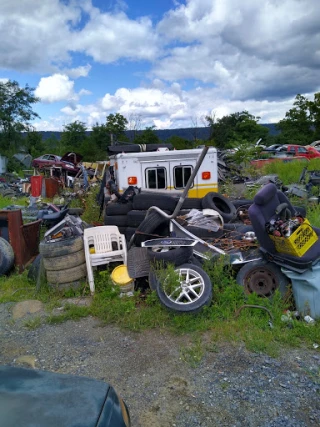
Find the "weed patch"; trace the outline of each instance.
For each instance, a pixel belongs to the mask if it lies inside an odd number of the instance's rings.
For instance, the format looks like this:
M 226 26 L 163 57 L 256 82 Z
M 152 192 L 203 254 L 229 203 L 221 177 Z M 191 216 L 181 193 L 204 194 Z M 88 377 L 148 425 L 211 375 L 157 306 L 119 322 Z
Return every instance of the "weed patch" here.
M 38 328 L 42 325 L 42 320 L 40 316 L 37 316 L 32 319 L 27 320 L 24 324 L 25 327 L 31 330 L 34 330 Z
M 180 350 L 180 357 L 184 362 L 189 364 L 190 366 L 194 368 L 198 366 L 201 362 L 204 356 L 204 348 L 201 337 L 196 337 L 193 342 L 192 345 L 186 347 L 182 347 Z
M 88 307 L 79 306 L 74 304 L 66 304 L 61 314 L 57 315 L 51 315 L 46 318 L 46 323 L 51 324 L 62 323 L 66 321 L 67 320 L 77 320 L 81 318 L 86 317 L 91 314 L 91 309 Z

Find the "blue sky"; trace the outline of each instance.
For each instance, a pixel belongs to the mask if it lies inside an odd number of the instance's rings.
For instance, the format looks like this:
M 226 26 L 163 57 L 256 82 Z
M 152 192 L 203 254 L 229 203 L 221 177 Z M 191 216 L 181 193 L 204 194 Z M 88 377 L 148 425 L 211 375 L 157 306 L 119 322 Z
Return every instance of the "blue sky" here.
M 21 87 L 29 83 L 41 101 L 34 107 L 41 117 L 33 123 L 37 130 L 63 130 L 63 126 L 76 120 L 84 122 L 88 128 L 97 123 L 104 123 L 108 114 L 119 112 L 129 120 L 129 128 L 143 128 L 154 125 L 157 129 L 203 126 L 207 115 L 217 118 L 246 109 L 265 123 L 279 121 L 292 106 L 295 96 L 299 93 L 311 98 L 320 90 L 319 70 L 320 66 L 320 10 L 317 0 L 215 0 L 161 0 L 155 2 L 143 0 L 0 0 L 0 81 L 17 80 Z

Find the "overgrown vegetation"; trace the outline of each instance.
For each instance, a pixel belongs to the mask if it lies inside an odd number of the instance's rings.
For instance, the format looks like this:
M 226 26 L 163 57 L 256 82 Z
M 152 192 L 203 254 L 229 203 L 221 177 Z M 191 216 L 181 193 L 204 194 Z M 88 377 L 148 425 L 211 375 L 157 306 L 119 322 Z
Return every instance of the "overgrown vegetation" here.
M 197 315 L 171 313 L 161 306 L 155 293 L 148 289 L 136 291 L 133 297 L 119 297 L 120 289 L 113 284 L 110 278 L 110 270 L 97 271 L 95 277 L 96 292 L 89 307 L 72 304 L 61 304 L 66 297 L 82 297 L 89 296 L 89 289 L 85 283 L 77 290 L 55 290 L 45 286 L 36 292 L 34 283 L 28 280 L 26 272 L 21 275 L 15 274 L 7 278 L 0 277 L 0 302 L 18 301 L 35 298 L 45 303 L 47 308 L 47 314 L 43 317 L 37 316 L 25 323 L 25 327 L 32 329 L 39 327 L 45 322 L 50 324 L 79 319 L 90 315 L 99 318 L 103 324 L 114 324 L 120 327 L 138 332 L 152 328 L 165 329 L 175 334 L 189 335 L 190 343 L 181 349 L 181 359 L 192 366 L 200 363 L 206 351 L 217 351 L 220 342 L 243 342 L 249 350 L 259 353 L 263 352 L 275 357 L 281 348 L 286 347 L 293 348 L 302 345 L 312 348 L 313 343 L 320 343 L 320 324 L 310 325 L 300 320 L 293 319 L 290 324 L 282 322 L 281 317 L 287 309 L 292 309 L 292 299 L 283 301 L 277 292 L 272 299 L 262 299 L 253 294 L 245 295 L 242 288 L 236 283 L 231 269 L 221 259 L 214 262 L 206 262 L 204 266 L 213 284 L 213 303 Z M 273 318 L 272 322 L 268 313 L 261 309 L 245 308 L 239 311 L 242 306 L 254 304 L 268 308 Z
M 37 316 L 25 323 L 25 327 L 32 329 L 39 327 L 45 322 L 52 324 L 94 315 L 106 324 L 113 324 L 135 331 L 140 331 L 151 328 L 166 329 L 176 334 L 189 334 L 192 343 L 181 349 L 181 359 L 193 366 L 201 361 L 205 351 L 216 351 L 219 341 L 244 342 L 247 348 L 258 353 L 265 352 L 274 356 L 282 346 L 295 347 L 303 344 L 311 348 L 314 343 L 320 343 L 320 321 L 313 325 L 294 319 L 289 324 L 281 321 L 283 312 L 293 308 L 291 300 L 282 300 L 278 292 L 272 299 L 262 299 L 253 294 L 245 295 L 242 288 L 235 282 L 234 272 L 219 259 L 215 263 L 208 262 L 203 265 L 213 284 L 213 300 L 211 305 L 196 315 L 170 313 L 160 305 L 156 293 L 144 286 L 131 297 L 120 297 L 120 290 L 111 282 L 109 270 L 97 271 L 95 279 L 96 291 L 89 307 L 67 304 L 62 306 L 62 301 L 70 297 L 89 297 L 89 288 L 85 283 L 77 290 L 57 290 L 43 285 L 38 292 L 34 282 L 28 279 L 27 272 L 0 277 L 0 303 L 16 302 L 36 298 L 46 305 L 47 313 L 44 317 Z M 12 151 L 23 145 L 33 157 L 52 150 L 58 154 L 77 147 L 89 162 L 105 156 L 107 146 L 111 143 L 112 135 L 119 140 L 125 140 L 124 132 L 129 123 L 121 114 L 108 115 L 104 124 L 96 124 L 89 135 L 83 122 L 75 122 L 65 127 L 61 140 L 52 138 L 43 142 L 40 134 L 33 131 L 29 124 L 30 119 L 35 116 L 31 108 L 37 100 L 33 95 L 33 89 L 26 87 L 22 92 L 21 102 L 26 114 L 22 116 L 10 115 L 6 108 L 1 111 L 3 120 L 0 124 L 0 144 L 6 154 L 11 155 Z M 315 94 L 315 98 L 306 111 L 306 99 L 299 95 L 292 110 L 287 113 L 286 119 L 279 124 L 282 131 L 281 136 L 271 137 L 258 123 L 258 119 L 247 112 L 235 113 L 218 120 L 213 117 L 206 119 L 211 131 L 211 138 L 205 144 L 212 144 L 220 148 L 240 147 L 235 156 L 239 163 L 246 163 L 260 148 L 252 149 L 251 144 L 262 137 L 268 145 L 277 141 L 290 142 L 294 129 L 296 140 L 306 144 L 319 137 L 319 121 L 317 112 L 320 94 Z M 277 174 L 285 186 L 299 181 L 304 163 L 300 162 L 280 163 L 269 163 L 261 173 Z M 71 205 L 86 208 L 82 219 L 89 223 L 100 222 L 100 207 L 95 200 L 98 187 L 81 199 L 74 199 Z M 308 218 L 313 225 L 320 227 L 320 204 L 308 205 Z M 155 134 L 155 128 L 147 128 L 135 141 L 141 143 L 160 142 Z M 171 141 L 176 148 L 193 148 L 199 141 L 195 138 L 192 142 L 173 136 Z M 4 100 L 16 86 L 14 81 L 12 87 L 0 83 L 0 95 Z M 164 285 L 174 289 L 176 278 L 169 266 L 169 278 Z M 261 305 L 271 312 L 273 321 L 265 310 L 248 308 L 238 311 L 243 305 Z M 320 169 L 320 160 L 312 160 L 308 165 L 309 170 Z M 12 199 L 0 198 L 0 209 L 13 203 Z M 15 199 L 13 204 L 26 204 L 26 199 Z M 302 139 L 297 138 L 307 129 L 306 137 Z M 21 129 L 27 132 L 23 140 Z M 130 127 L 137 130 L 138 122 Z M 230 192 L 226 183 L 225 192 Z M 8 143 L 10 137 L 10 151 Z
M 299 182 L 300 177 L 304 167 L 307 167 L 307 170 L 320 170 L 320 158 L 315 158 L 317 159 L 313 159 L 306 163 L 299 160 L 293 161 L 287 163 L 279 162 L 270 163 L 265 166 L 261 172 L 263 174 L 277 174 L 284 185 L 294 184 Z
M 292 298 L 284 301 L 277 292 L 271 300 L 259 298 L 255 295 L 245 295 L 243 289 L 236 283 L 234 271 L 220 259 L 214 262 L 205 262 L 204 268 L 211 280 L 213 287 L 213 300 L 211 305 L 198 314 L 174 314 L 162 307 L 155 292 L 151 291 L 145 283 L 132 297 L 119 297 L 120 289 L 111 282 L 109 269 L 97 271 L 95 279 L 96 291 L 89 307 L 72 304 L 63 304 L 66 298 L 75 297 L 89 297 L 89 288 L 85 281 L 79 289 L 59 290 L 43 285 L 37 293 L 34 281 L 28 279 L 27 271 L 20 275 L 16 273 L 0 277 L 0 303 L 15 302 L 31 299 L 38 299 L 45 304 L 46 312 L 45 316 L 37 316 L 26 321 L 25 326 L 30 329 L 38 328 L 45 322 L 50 324 L 79 319 L 88 316 L 94 316 L 106 324 L 114 324 L 122 328 L 138 331 L 155 328 L 168 330 L 175 334 L 187 334 L 189 343 L 180 350 L 181 359 L 192 366 L 200 363 L 206 351 L 216 351 L 220 341 L 243 342 L 250 351 L 267 353 L 275 357 L 279 349 L 286 347 L 296 347 L 303 345 L 312 348 L 314 343 L 320 343 L 320 324 L 310 325 L 294 318 L 290 324 L 281 321 L 281 317 L 285 311 L 293 308 Z M 96 202 L 97 187 L 91 190 L 82 200 L 73 203 L 85 207 L 85 220 L 91 223 L 99 220 L 100 208 Z M 284 182 L 288 183 L 301 173 L 301 167 L 295 167 L 291 164 L 279 164 L 277 169 L 269 169 L 267 173 L 277 173 L 285 178 Z M 320 226 L 320 204 L 313 204 L 308 207 L 308 217 L 313 225 Z M 176 275 L 169 267 L 163 274 L 167 278 L 166 286 L 174 287 Z M 273 321 L 265 310 L 248 308 L 238 311 L 243 305 L 262 305 L 271 313 Z M 7 206 L 7 201 L 0 198 L 0 202 Z

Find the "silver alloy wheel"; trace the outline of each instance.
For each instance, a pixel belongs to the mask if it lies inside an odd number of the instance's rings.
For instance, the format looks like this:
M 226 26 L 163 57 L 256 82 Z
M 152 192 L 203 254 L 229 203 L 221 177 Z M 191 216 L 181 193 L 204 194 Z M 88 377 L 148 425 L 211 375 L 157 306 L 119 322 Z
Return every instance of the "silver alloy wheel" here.
M 203 277 L 196 271 L 190 268 L 179 268 L 175 270 L 179 275 L 179 285 L 171 289 L 171 285 L 165 282 L 163 285 L 163 290 L 168 299 L 174 303 L 184 305 L 193 303 L 199 299 L 200 299 L 204 292 L 205 287 L 205 283 Z

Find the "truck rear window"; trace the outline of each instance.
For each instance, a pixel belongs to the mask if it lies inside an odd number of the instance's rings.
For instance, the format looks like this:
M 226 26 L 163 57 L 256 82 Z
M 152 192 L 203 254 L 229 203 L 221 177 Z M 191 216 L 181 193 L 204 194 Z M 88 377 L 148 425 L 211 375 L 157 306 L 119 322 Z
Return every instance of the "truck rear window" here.
M 180 189 L 185 188 L 188 181 L 191 175 L 192 171 L 192 167 L 190 166 L 176 166 L 178 167 L 174 167 L 174 186 L 176 189 Z
M 146 186 L 147 188 L 156 189 L 165 189 L 167 186 L 166 181 L 167 183 L 166 173 L 166 169 L 164 168 L 150 168 L 146 169 Z

